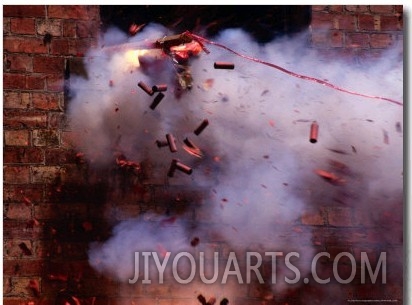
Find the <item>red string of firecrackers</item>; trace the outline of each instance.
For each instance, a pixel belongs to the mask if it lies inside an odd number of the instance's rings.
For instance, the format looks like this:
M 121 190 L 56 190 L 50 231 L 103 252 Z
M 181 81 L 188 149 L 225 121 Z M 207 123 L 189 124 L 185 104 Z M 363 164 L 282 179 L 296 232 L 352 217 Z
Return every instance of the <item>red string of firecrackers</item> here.
M 288 70 L 282 67 L 269 62 L 268 62 L 242 54 L 224 45 L 207 39 L 187 31 L 185 34 L 191 37 L 196 40 L 202 45 L 205 43 L 217 46 L 226 50 L 236 55 L 249 60 L 268 66 L 283 72 L 289 75 L 302 79 L 315 82 L 333 89 L 339 91 L 354 95 L 360 96 L 362 97 L 383 100 L 401 106 L 404 104 L 396 100 L 384 97 L 364 94 L 357 92 L 345 89 L 323 80 L 316 78 L 296 73 Z

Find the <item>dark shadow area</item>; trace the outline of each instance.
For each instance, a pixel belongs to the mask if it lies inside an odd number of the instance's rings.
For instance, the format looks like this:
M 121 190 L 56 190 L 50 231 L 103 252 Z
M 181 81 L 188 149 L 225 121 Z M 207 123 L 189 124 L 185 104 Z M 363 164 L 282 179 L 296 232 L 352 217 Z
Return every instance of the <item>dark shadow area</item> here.
M 134 24 L 138 25 L 152 23 L 157 23 L 162 25 L 177 32 L 183 32 L 187 30 L 195 32 L 201 31 L 208 35 L 213 37 L 223 30 L 229 28 L 241 28 L 248 32 L 260 43 L 265 43 L 282 36 L 294 34 L 307 29 L 311 20 L 311 6 L 307 5 L 275 5 L 271 6 L 263 5 L 221 5 L 217 6 L 197 5 L 176 5 L 168 6 L 162 5 L 128 6 L 120 5 L 116 6 L 108 5 L 103 5 L 100 10 L 103 31 L 107 30 L 110 26 L 115 26 L 119 28 L 124 32 L 128 32 L 131 25 Z

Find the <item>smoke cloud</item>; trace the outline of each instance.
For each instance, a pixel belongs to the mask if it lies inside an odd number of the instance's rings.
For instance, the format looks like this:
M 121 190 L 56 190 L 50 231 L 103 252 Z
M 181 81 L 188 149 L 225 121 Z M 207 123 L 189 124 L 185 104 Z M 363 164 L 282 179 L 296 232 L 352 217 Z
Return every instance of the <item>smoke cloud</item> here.
M 148 181 L 165 181 L 169 184 L 207 190 L 208 195 L 196 213 L 196 228 L 188 230 L 189 215 L 182 215 L 169 231 L 152 226 L 161 222 L 164 215 L 148 215 L 150 222 L 141 217 L 124 221 L 115 227 L 112 238 L 103 243 L 91 245 L 90 264 L 101 272 L 125 281 L 133 275 L 133 251 L 158 251 L 158 244 L 170 251 L 186 250 L 194 233 L 200 236 L 211 236 L 211 222 L 221 229 L 217 234 L 236 251 L 298 251 L 302 261 L 309 261 L 315 252 L 307 226 L 300 226 L 302 215 L 330 208 L 350 208 L 354 220 L 361 214 L 379 227 L 382 223 L 381 214 L 390 211 L 396 221 L 382 238 L 383 244 L 402 237 L 401 213 L 403 186 L 403 107 L 378 99 L 370 99 L 337 91 L 314 82 L 306 81 L 238 56 L 212 45 L 206 45 L 211 54 L 203 53 L 190 61 L 194 87 L 176 97 L 176 75 L 170 57 L 148 53 L 145 68 L 128 55 L 129 48 L 111 48 L 120 42 L 146 50 L 147 43 L 174 33 L 157 25 L 149 25 L 130 42 L 113 28 L 104 38 L 104 48 L 91 50 L 86 58 L 88 78 L 71 79 L 71 85 L 75 95 L 69 109 L 73 128 L 82 133 L 77 146 L 91 159 L 94 166 L 102 167 L 114 162 L 114 152 L 121 152 L 126 158 L 137 162 L 149 158 L 153 165 Z M 403 101 L 403 88 L 401 46 L 396 46 L 380 59 L 369 62 L 351 64 L 343 59 L 324 59 L 307 46 L 306 33 L 292 39 L 281 39 L 261 46 L 241 30 L 232 29 L 222 32 L 216 41 L 244 54 L 281 66 L 294 72 L 324 80 L 349 90 Z M 154 110 L 148 108 L 156 95 L 150 96 L 136 85 L 140 80 L 149 85 L 167 84 L 166 96 Z M 177 170 L 171 179 L 166 176 L 173 157 L 194 169 L 191 176 Z M 179 152 L 171 153 L 168 147 L 157 148 L 155 140 L 165 141 L 167 133 L 174 134 Z M 182 147 L 187 137 L 202 151 L 202 158 L 188 154 Z M 319 124 L 318 143 L 309 143 L 310 125 L 314 120 Z M 235 70 L 219 70 L 212 68 L 215 61 L 233 62 Z M 210 123 L 199 136 L 194 135 L 193 131 L 206 118 Z M 320 170 L 335 173 L 336 179 L 322 177 Z M 310 264 L 301 264 L 302 277 L 310 271 Z M 277 284 L 275 291 L 285 288 Z M 208 247 L 201 243 L 200 250 Z

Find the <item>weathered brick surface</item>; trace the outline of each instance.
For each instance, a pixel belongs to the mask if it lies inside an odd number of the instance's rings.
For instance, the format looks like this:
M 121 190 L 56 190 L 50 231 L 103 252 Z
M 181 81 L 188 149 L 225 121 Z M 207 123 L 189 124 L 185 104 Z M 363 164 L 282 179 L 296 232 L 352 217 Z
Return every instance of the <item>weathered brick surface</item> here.
M 53 38 L 56 37 L 62 36 L 62 20 L 60 19 L 38 19 L 36 22 L 36 29 L 37 29 L 36 33 L 40 35 L 44 35 L 48 34 L 52 36 Z
M 39 54 L 43 54 L 47 53 L 47 46 L 43 42 L 43 38 L 29 37 L 12 37 L 8 36 L 4 37 L 3 44 L 3 48 L 5 52 L 18 53 L 24 53 L 29 54 L 34 53 Z
M 22 109 L 29 108 L 31 103 L 30 100 L 30 95 L 29 93 L 10 91 L 4 91 L 3 94 L 4 99 L 3 102 L 3 107 L 6 108 L 12 108 L 10 109 L 17 108 Z
M 329 54 L 339 56 L 346 53 L 345 57 L 351 57 L 355 60 L 361 60 L 369 58 L 379 57 L 382 54 L 375 49 L 385 49 L 391 47 L 397 42 L 401 42 L 402 38 L 396 34 L 402 34 L 403 24 L 403 7 L 392 5 L 330 5 L 328 6 L 312 6 L 311 39 L 313 47 L 323 50 L 330 49 Z M 356 52 L 345 52 L 344 49 L 351 50 L 356 50 Z M 370 57 L 367 53 L 373 54 Z
M 31 35 L 35 33 L 35 19 L 33 18 L 11 18 L 10 23 L 10 29 L 11 33 L 16 34 L 31 34 Z
M 60 73 L 63 71 L 64 65 L 64 58 L 59 57 L 41 56 L 35 56 L 33 59 L 33 72 L 38 73 Z
M 5 147 L 3 153 L 3 161 L 5 164 L 22 163 L 44 163 L 44 152 L 42 149 L 33 147 L 23 147 L 19 148 L 15 147 Z
M 371 48 L 387 48 L 393 45 L 393 38 L 391 34 L 380 33 L 378 34 L 371 34 L 370 38 L 370 42 Z
M 61 196 L 62 183 L 86 182 L 74 176 L 82 174 L 77 169 L 77 160 L 73 151 L 68 151 L 61 147 L 60 138 L 61 130 L 68 129 L 68 122 L 63 110 L 63 79 L 65 63 L 68 58 L 79 54 L 83 54 L 97 37 L 99 26 L 99 11 L 97 6 L 5 5 L 3 9 L 3 50 L 4 54 L 3 95 L 3 123 L 4 131 L 3 166 L 4 264 L 4 294 L 3 303 L 8 304 L 37 304 L 41 296 L 42 304 L 55 304 L 56 293 L 66 287 L 66 283 L 50 281 L 47 274 L 52 272 L 50 261 L 51 257 L 70 259 L 57 264 L 66 265 L 66 270 L 71 270 L 68 261 L 82 261 L 84 270 L 74 269 L 79 274 L 87 269 L 86 253 L 88 242 L 84 239 L 66 234 L 62 226 L 70 223 L 61 221 L 74 213 L 85 218 L 88 210 L 84 204 L 76 204 L 82 209 L 77 209 L 73 199 Z M 60 243 L 55 239 L 59 236 L 70 236 L 72 242 Z M 72 201 L 63 209 L 58 209 L 56 201 Z M 108 303 L 104 296 L 96 304 Z M 31 286 L 38 285 L 40 297 Z M 96 277 L 89 265 L 88 273 Z M 84 230 L 75 233 L 85 234 Z M 96 209 L 95 216 L 101 212 Z M 85 237 L 90 239 L 90 232 Z M 76 22 L 81 22 L 78 28 Z
M 5 60 L 6 70 L 6 71 L 15 72 L 15 71 L 20 72 L 33 72 L 33 70 L 32 57 L 25 54 L 8 54 Z
M 9 166 L 4 166 L 3 171 L 3 175 L 4 183 L 17 184 L 29 183 L 30 181 L 30 168 L 27 166 L 13 166 L 7 165 Z
M 4 132 L 4 141 L 6 146 L 27 146 L 29 145 L 30 135 L 28 130 L 8 130 Z
M 368 48 L 369 46 L 370 38 L 368 34 L 358 33 L 347 33 L 346 36 L 346 41 L 345 39 L 346 46 L 354 48 Z
M 46 11 L 46 6 L 42 5 L 5 5 L 3 8 L 3 15 L 9 17 L 45 17 Z
M 63 97 L 61 93 L 51 93 L 37 92 L 33 92 L 32 95 L 32 102 L 33 108 L 41 110 L 57 110 L 61 109 L 61 108 Z
M 47 113 L 43 112 L 35 111 L 11 110 L 3 112 L 3 123 L 5 128 L 17 128 L 21 129 L 26 128 L 30 129 L 35 128 L 43 128 L 47 127 Z
M 90 20 L 97 20 L 99 12 L 98 6 L 94 6 L 66 5 L 53 5 L 48 7 L 48 16 L 51 18 L 71 19 Z

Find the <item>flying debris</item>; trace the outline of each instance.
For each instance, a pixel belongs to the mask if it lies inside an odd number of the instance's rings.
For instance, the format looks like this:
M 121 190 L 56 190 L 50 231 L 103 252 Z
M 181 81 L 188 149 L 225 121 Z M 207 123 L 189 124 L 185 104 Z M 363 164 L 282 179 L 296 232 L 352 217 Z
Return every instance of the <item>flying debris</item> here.
M 318 136 L 319 126 L 315 120 L 314 122 L 312 122 L 310 130 L 310 142 L 312 143 L 316 143 L 318 139 Z
M 152 96 L 154 93 L 152 89 L 153 88 L 151 88 L 146 84 L 142 81 L 141 80 L 138 84 L 139 87 L 149 95 Z
M 197 135 L 198 135 L 209 125 L 209 121 L 206 119 L 204 119 L 200 125 L 194 130 L 194 134 Z
M 155 109 L 165 96 L 162 92 L 159 92 L 155 98 L 154 99 L 150 106 L 151 109 L 154 110 L 155 110 Z
M 228 62 L 215 62 L 214 64 L 214 68 L 217 69 L 234 69 L 235 67 L 234 63 Z

